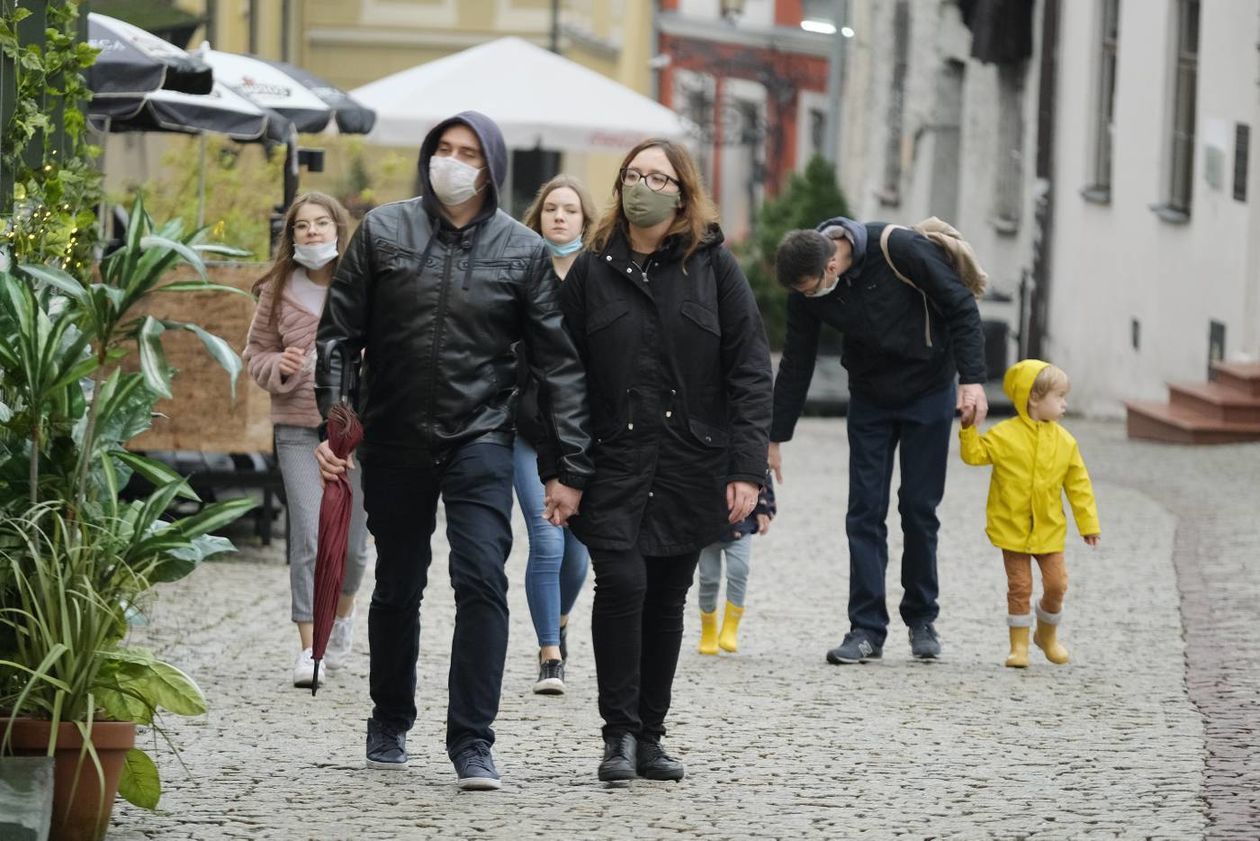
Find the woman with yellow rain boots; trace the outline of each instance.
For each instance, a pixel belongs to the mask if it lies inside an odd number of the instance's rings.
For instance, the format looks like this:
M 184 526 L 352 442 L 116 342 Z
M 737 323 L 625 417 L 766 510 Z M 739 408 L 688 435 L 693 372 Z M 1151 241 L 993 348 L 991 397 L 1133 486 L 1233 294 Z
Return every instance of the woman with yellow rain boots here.
M 701 612 L 701 637 L 698 649 L 700 654 L 717 655 L 720 649 L 729 652 L 737 652 L 738 631 L 743 612 L 751 555 L 751 535 L 766 534 L 777 510 L 770 475 L 768 471 L 754 511 L 746 519 L 734 525 L 724 537 L 701 551 L 698 565 L 699 601 Z M 717 610 L 717 599 L 722 570 L 722 556 L 725 555 L 727 571 L 725 612 L 720 633 L 718 629 Z
M 1046 362 L 1030 359 L 1018 362 L 1006 372 L 1002 386 L 1018 413 L 982 434 L 976 427 L 964 425 L 960 430 L 961 456 L 968 465 L 993 465 L 988 499 L 986 533 L 995 547 L 1002 549 L 1008 581 L 1008 620 L 1011 651 L 1004 665 L 1016 668 L 1027 668 L 1029 637 L 1034 615 L 1029 611 L 1032 592 L 1031 558 L 1036 558 L 1042 574 L 1043 595 L 1036 607 L 1036 629 L 1032 639 L 1051 663 L 1066 664 L 1070 653 L 1056 638 L 1068 581 L 1064 556 L 1067 526 L 1061 498 L 1065 490 L 1080 534 L 1090 547 L 1099 544 L 1100 528 L 1092 485 L 1075 439 L 1058 423 L 1065 413 L 1070 382 L 1066 372 Z

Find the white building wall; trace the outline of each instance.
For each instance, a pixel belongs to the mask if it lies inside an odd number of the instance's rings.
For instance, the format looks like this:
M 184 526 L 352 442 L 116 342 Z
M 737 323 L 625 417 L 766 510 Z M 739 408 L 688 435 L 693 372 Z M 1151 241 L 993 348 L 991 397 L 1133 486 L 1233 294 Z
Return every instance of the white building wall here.
M 899 201 L 889 202 L 883 189 L 885 158 L 888 153 L 887 115 L 892 93 L 895 2 L 891 0 L 856 0 L 853 15 L 860 23 L 846 81 L 846 138 L 860 132 L 861 143 L 849 139 L 842 147 L 841 181 L 853 213 L 863 219 L 912 224 L 934 214 L 945 216 L 973 243 L 990 277 L 990 288 L 1008 301 L 982 300 L 982 317 L 1004 321 L 1011 327 L 1008 361 L 1014 362 L 1020 280 L 1031 264 L 1034 190 L 1032 179 L 1036 134 L 1037 52 L 1028 62 L 1023 88 L 1023 144 L 1019 152 L 1025 164 L 1020 192 L 1022 200 L 1018 227 L 1012 232 L 999 232 L 993 223 L 995 184 L 1002 170 L 994 164 L 998 156 L 998 69 L 970 58 L 971 35 L 962 22 L 956 4 L 945 0 L 912 0 L 909 4 L 909 55 L 904 87 Z M 948 175 L 938 170 L 938 144 L 944 143 L 948 118 L 940 94 L 940 80 L 947 61 L 962 64 L 959 153 L 954 164 L 957 185 L 955 211 L 946 213 L 933 198 L 933 182 Z
M 1090 414 L 1119 415 L 1125 398 L 1163 399 L 1167 380 L 1203 380 L 1207 372 L 1209 321 L 1225 323 L 1227 358 L 1257 351 L 1244 346 L 1248 303 L 1258 281 L 1248 259 L 1248 235 L 1254 224 L 1258 197 L 1252 190 L 1243 204 L 1231 196 L 1235 122 L 1252 126 L 1251 167 L 1255 168 L 1257 41 L 1260 4 L 1252 0 L 1203 0 L 1201 12 L 1192 206 L 1189 223 L 1175 224 L 1160 219 L 1149 207 L 1165 199 L 1176 33 L 1174 0 L 1121 0 L 1111 202 L 1104 205 L 1087 202 L 1079 191 L 1091 183 L 1098 12 L 1097 3 L 1062 3 L 1054 219 L 1046 354 L 1073 375 L 1073 408 Z M 1226 128 L 1225 177 L 1219 190 L 1207 185 L 1204 166 L 1205 146 Z M 1140 323 L 1140 346 L 1131 346 L 1131 322 Z

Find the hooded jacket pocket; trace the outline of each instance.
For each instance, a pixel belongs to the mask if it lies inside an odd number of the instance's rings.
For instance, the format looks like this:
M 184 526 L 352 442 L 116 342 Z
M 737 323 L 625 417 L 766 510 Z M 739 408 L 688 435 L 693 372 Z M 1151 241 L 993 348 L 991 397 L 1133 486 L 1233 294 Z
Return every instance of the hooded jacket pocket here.
M 587 318 L 585 327 L 587 335 L 596 333 L 609 326 L 619 319 L 628 314 L 629 306 L 623 301 L 611 301 L 594 310 Z
M 700 443 L 706 447 L 716 449 L 722 449 L 728 446 L 729 436 L 726 430 L 696 419 L 690 419 L 688 423 L 689 429 L 693 437 Z
M 681 303 L 680 311 L 683 316 L 704 330 L 717 337 L 721 338 L 721 327 L 718 314 L 702 304 L 693 300 L 686 300 Z

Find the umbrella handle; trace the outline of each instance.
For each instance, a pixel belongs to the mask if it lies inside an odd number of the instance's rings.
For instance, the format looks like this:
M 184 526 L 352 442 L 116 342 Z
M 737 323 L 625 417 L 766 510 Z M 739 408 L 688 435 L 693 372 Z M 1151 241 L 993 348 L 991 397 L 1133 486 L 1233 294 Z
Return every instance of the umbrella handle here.
M 333 406 L 340 402 L 353 407 L 357 406 L 359 386 L 359 354 L 352 352 L 343 339 L 332 339 L 318 344 L 316 383 L 316 396 L 322 416 L 327 417 Z

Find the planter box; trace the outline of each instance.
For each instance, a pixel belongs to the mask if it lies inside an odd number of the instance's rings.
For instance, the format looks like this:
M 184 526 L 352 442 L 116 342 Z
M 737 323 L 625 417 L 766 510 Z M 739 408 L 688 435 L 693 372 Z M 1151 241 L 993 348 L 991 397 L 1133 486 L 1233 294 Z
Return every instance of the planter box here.
M 165 417 L 155 417 L 151 429 L 128 443 L 132 450 L 182 450 L 231 453 L 272 452 L 272 430 L 269 395 L 254 383 L 243 369 L 237 381 L 235 402 L 232 398 L 227 374 L 207 352 L 199 339 L 189 331 L 170 331 L 163 336 L 169 363 L 178 371 L 173 381 L 173 399 L 160 401 L 155 408 Z M 217 293 L 173 293 L 156 296 L 147 312 L 155 317 L 193 322 L 228 342 L 238 354 L 243 352 L 255 306 L 251 297 Z M 209 279 L 214 282 L 247 291 L 267 267 L 262 264 L 219 263 L 208 266 Z M 183 279 L 193 274 L 186 270 L 172 276 Z

